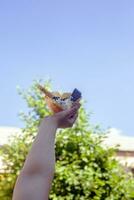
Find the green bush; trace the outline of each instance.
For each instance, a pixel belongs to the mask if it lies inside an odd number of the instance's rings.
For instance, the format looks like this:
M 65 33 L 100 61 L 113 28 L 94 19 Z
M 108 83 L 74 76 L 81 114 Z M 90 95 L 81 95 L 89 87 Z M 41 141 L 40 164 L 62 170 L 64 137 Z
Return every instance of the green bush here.
M 50 200 L 122 200 L 134 199 L 134 181 L 131 174 L 126 173 L 125 171 L 113 157 L 114 157 L 116 150 L 111 148 L 103 148 L 102 143 L 104 136 L 97 127 L 92 127 L 89 122 L 89 118 L 82 106 L 77 123 L 71 129 L 59 130 L 57 134 L 55 147 L 56 149 L 56 169 L 51 191 L 50 196 Z M 26 101 L 29 108 L 29 113 L 27 114 L 21 113 L 21 117 L 25 123 L 25 127 L 22 131 L 22 133 L 11 138 L 9 144 L 3 146 L 0 150 L 0 155 L 3 157 L 4 169 L 0 176 L 0 200 L 11 200 L 14 186 L 17 177 L 22 167 L 27 154 L 35 137 L 40 120 L 45 116 L 49 115 L 50 113 L 46 106 L 44 99 L 38 90 L 35 82 L 29 90 L 25 92 L 19 92 Z M 45 83 L 49 89 L 50 87 L 50 83 Z

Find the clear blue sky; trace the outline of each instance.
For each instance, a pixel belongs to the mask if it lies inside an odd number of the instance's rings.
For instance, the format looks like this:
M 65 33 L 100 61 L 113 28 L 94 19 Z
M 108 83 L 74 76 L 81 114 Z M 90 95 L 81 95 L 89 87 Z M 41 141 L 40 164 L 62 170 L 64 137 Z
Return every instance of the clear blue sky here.
M 104 0 L 96 0 L 92 1 L 88 0 L 69 0 L 65 1 L 61 0 L 51 0 L 47 1 L 41 0 L 24 0 L 22 1 L 9 0 L 0 2 L 0 84 L 1 88 L 0 97 L 0 126 L 15 126 L 19 127 L 23 126 L 22 122 L 18 119 L 17 114 L 20 110 L 26 111 L 27 107 L 23 101 L 18 95 L 16 91 L 16 85 L 20 85 L 21 87 L 26 89 L 32 84 L 32 80 L 38 78 L 46 78 L 49 76 L 53 81 L 54 89 L 71 90 L 75 87 L 79 88 L 83 92 L 83 97 L 87 102 L 86 107 L 88 111 L 93 111 L 92 122 L 102 124 L 102 128 L 113 127 L 121 129 L 126 135 L 134 135 L 134 11 L 134 0 L 114 0 L 110 1 Z

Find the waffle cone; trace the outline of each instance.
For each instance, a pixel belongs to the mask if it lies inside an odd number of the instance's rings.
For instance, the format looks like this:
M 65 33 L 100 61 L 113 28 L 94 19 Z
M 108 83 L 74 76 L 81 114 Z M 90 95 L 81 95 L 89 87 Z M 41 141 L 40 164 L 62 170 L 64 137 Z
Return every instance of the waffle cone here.
M 45 99 L 47 104 L 51 111 L 54 111 L 52 112 L 56 113 L 64 110 L 63 109 L 57 102 L 55 102 L 50 98 L 46 96 L 45 95 Z
M 53 111 L 55 113 L 62 111 L 63 111 L 63 110 L 62 106 L 52 99 L 54 96 L 57 96 L 63 99 L 65 98 L 69 98 L 71 95 L 71 93 L 65 93 L 61 94 L 58 92 L 50 92 L 45 89 L 45 88 L 40 85 L 38 85 L 39 90 L 45 94 L 45 100 L 47 104 L 51 111 Z

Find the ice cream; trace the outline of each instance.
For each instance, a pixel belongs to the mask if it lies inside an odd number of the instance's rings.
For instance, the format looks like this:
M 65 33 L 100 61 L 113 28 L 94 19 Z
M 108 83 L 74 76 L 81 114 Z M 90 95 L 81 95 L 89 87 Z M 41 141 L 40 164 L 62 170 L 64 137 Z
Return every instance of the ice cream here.
M 71 108 L 74 102 L 79 101 L 81 98 L 81 92 L 79 90 L 75 89 L 74 90 L 72 93 L 65 93 L 61 94 L 58 92 L 50 92 L 40 85 L 38 85 L 38 87 L 45 95 L 45 99 L 49 108 L 50 108 L 54 113 L 59 112 L 63 110 Z

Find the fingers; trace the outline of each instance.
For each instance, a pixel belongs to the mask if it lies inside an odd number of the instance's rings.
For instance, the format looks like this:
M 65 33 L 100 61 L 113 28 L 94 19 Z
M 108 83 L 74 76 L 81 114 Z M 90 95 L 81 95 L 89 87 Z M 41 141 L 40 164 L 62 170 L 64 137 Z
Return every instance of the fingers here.
M 81 103 L 75 103 L 71 109 L 70 108 L 70 113 L 72 113 L 72 114 L 77 112 L 81 105 L 79 104 Z
M 67 117 L 68 117 L 69 120 L 71 117 L 72 121 L 76 116 L 76 119 L 78 115 L 78 111 L 81 105 L 79 104 L 81 103 L 76 103 L 72 108 L 70 112 L 69 112 Z
M 81 105 L 79 101 L 77 101 L 73 103 L 72 108 L 75 106 L 80 106 Z
M 68 119 L 68 127 L 72 127 L 76 120 L 78 116 L 78 112 L 75 113 L 75 114 Z
M 69 117 L 74 116 L 80 107 L 80 103 L 75 103 L 72 108 L 71 108 L 67 110 L 62 111 L 60 114 L 64 117 L 71 118 Z
M 56 120 L 57 125 L 58 123 L 58 128 L 65 128 L 72 127 L 76 120 L 78 116 L 78 111 L 81 105 L 79 104 L 81 103 L 75 103 L 71 109 L 70 107 L 70 109 L 59 112 L 54 115 L 54 116 Z
M 75 122 L 78 116 L 78 112 L 73 116 L 69 119 L 73 124 Z

